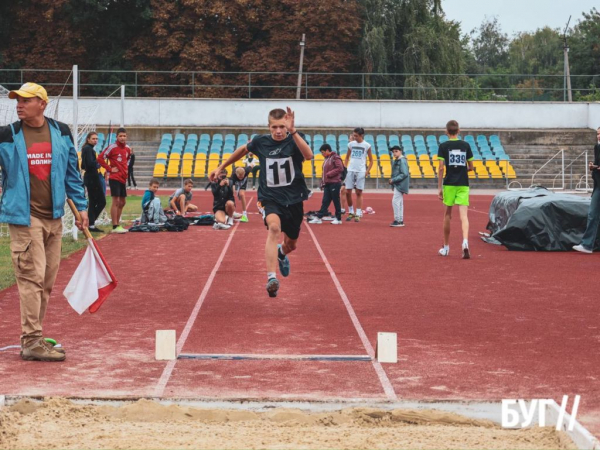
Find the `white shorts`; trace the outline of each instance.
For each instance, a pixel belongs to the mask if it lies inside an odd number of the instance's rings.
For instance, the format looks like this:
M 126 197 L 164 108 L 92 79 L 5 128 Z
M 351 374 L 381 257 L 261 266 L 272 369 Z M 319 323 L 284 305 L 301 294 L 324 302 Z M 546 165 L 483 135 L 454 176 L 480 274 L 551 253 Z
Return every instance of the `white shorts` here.
M 360 190 L 364 190 L 365 180 L 366 176 L 366 172 L 348 171 L 345 181 L 345 185 L 347 189 L 353 189 L 355 188 Z

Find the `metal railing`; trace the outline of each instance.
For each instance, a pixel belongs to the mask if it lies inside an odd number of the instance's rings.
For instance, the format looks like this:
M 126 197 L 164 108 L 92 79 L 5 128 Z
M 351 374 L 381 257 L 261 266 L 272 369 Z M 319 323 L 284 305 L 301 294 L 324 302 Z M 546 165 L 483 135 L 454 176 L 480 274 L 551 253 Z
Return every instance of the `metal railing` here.
M 361 73 L 339 73 L 303 72 L 301 76 L 302 84 L 301 90 L 302 98 L 393 99 L 434 100 L 549 101 L 564 101 L 563 75 L 493 74 Z M 249 98 L 295 98 L 299 72 L 221 72 L 199 71 L 118 71 L 79 70 L 79 95 L 101 97 L 108 95 L 121 85 L 126 86 L 126 96 L 131 97 Z M 0 69 L 0 84 L 9 89 L 15 89 L 25 82 L 34 81 L 44 85 L 51 95 L 72 95 L 72 85 L 65 85 L 69 79 L 71 70 L 23 69 Z M 587 94 L 600 93 L 600 75 L 571 75 L 575 100 Z

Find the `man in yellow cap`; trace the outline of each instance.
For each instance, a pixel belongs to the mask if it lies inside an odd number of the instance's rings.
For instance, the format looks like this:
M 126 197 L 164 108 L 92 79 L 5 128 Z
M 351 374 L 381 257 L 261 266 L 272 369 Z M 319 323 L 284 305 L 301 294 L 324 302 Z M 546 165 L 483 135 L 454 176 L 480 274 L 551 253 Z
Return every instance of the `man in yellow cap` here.
M 72 199 L 83 219 L 75 224 L 81 229 L 88 226 L 87 202 L 78 168 L 78 157 L 69 128 L 66 124 L 45 117 L 44 112 L 48 102 L 47 91 L 36 83 L 25 83 L 21 88 L 10 92 L 8 97 L 17 101 L 16 107 L 19 120 L 9 125 L 0 127 L 0 166 L 3 177 L 3 190 L 0 202 L 0 222 L 9 224 L 11 254 L 20 297 L 21 321 L 21 356 L 24 360 L 47 361 L 61 361 L 65 359 L 64 349 L 54 347 L 43 338 L 42 324 L 60 263 L 62 231 L 62 220 L 66 197 Z

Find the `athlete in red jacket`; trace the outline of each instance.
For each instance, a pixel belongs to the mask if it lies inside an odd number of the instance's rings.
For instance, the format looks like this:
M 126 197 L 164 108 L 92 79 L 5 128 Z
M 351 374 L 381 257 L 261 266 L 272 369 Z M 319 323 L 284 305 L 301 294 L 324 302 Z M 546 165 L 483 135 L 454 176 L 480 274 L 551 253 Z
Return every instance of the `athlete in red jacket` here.
M 128 164 L 131 154 L 131 148 L 126 144 L 127 138 L 127 134 L 125 128 L 120 128 L 117 132 L 117 139 L 116 143 L 110 145 L 100 153 L 97 159 L 98 163 L 109 173 L 109 183 L 112 199 L 111 216 L 113 228 L 113 233 L 123 233 L 128 232 L 119 224 L 123 208 L 125 206 L 127 194 L 126 191 L 126 185 L 128 174 Z

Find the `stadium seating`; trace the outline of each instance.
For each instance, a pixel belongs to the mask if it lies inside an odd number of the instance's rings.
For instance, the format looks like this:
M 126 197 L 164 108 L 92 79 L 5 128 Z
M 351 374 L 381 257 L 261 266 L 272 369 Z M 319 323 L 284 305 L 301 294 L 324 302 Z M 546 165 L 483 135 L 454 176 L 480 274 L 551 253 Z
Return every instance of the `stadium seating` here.
M 237 135 L 216 133 L 212 136 L 206 133 L 200 134 L 190 133 L 187 137 L 181 133 L 174 134 L 166 133 L 161 136 L 153 172 L 154 177 L 194 177 L 203 178 L 234 152 L 236 148 L 245 144 L 255 136 L 242 133 Z M 437 176 L 438 169 L 437 154 L 440 144 L 448 140 L 446 135 L 437 136 L 432 134 L 425 136 L 418 134 L 413 137 L 406 134 L 376 135 L 366 134 L 365 139 L 372 147 L 374 163 L 369 174 L 370 178 L 390 178 L 392 159 L 390 148 L 395 145 L 401 146 L 408 161 L 411 178 L 422 178 L 431 179 Z M 469 177 L 480 179 L 516 178 L 516 174 L 512 166 L 498 135 L 465 135 L 464 140 L 470 144 L 474 158 L 474 171 L 469 173 Z M 327 143 L 345 159 L 350 138 L 347 134 L 336 135 L 332 133 L 324 135 L 318 133 L 313 135 L 305 134 L 305 139 L 314 152 L 314 160 L 306 162 L 303 166 L 303 173 L 306 178 L 321 177 L 323 160 L 319 150 L 323 143 Z M 102 149 L 100 138 L 104 138 L 103 133 L 98 133 L 99 139 L 98 152 Z

